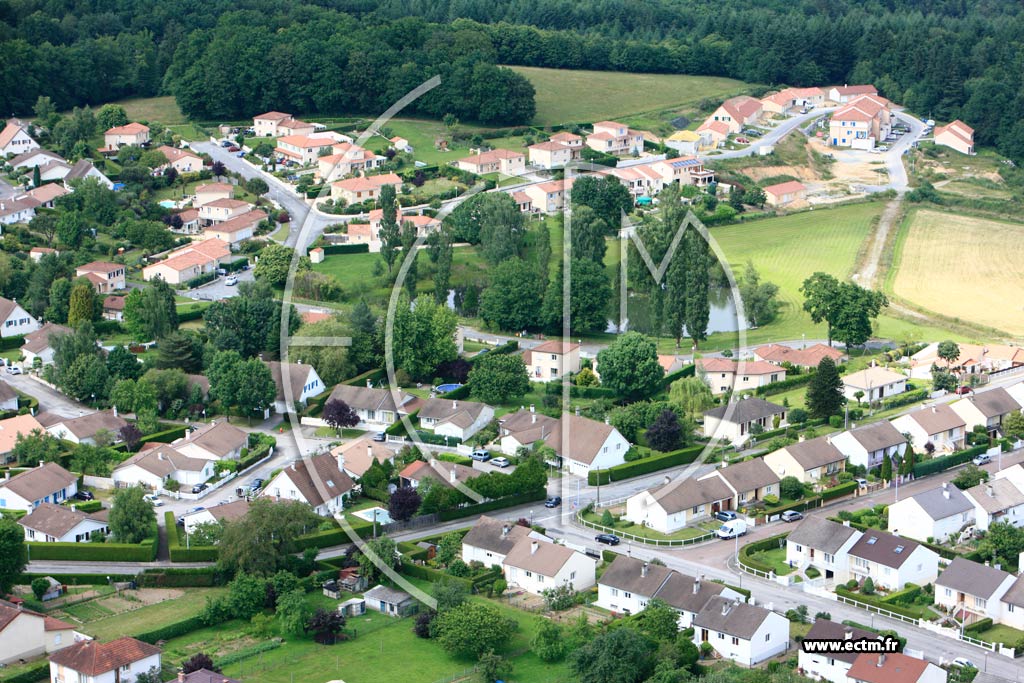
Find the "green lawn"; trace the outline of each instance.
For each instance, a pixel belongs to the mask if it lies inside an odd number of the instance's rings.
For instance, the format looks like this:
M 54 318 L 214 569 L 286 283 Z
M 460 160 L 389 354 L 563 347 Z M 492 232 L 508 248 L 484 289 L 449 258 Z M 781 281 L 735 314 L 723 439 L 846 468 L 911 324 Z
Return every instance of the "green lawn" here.
M 604 119 L 613 119 L 670 107 L 693 105 L 703 98 L 721 98 L 740 93 L 748 86 L 743 82 L 725 78 L 699 76 L 642 74 L 576 70 L 566 70 L 516 66 L 511 68 L 529 79 L 536 91 L 537 113 L 533 121 L 537 126 L 573 122 L 592 122 Z
M 710 520 L 694 526 L 686 527 L 671 534 L 663 534 L 642 525 L 638 525 L 623 519 L 615 521 L 612 527 L 618 531 L 653 540 L 686 540 L 696 538 L 712 532 L 722 525 Z M 596 512 L 588 512 L 583 515 L 585 520 L 598 524 L 602 524 L 601 518 L 603 514 Z
M 760 551 L 751 555 L 752 559 L 763 563 L 772 567 L 777 575 L 785 575 L 794 571 L 794 568 L 790 567 L 786 561 L 786 547 L 763 551 Z
M 1002 643 L 1008 647 L 1015 647 L 1024 637 L 1024 631 L 1019 630 L 1005 625 L 997 624 L 980 633 L 967 635 L 988 642 L 995 642 Z
M 410 145 L 414 148 L 414 158 L 428 164 L 446 165 L 450 162 L 469 155 L 469 140 L 457 143 L 452 140 L 452 132 L 439 121 L 422 119 L 393 119 L 387 123 L 387 128 L 391 131 L 393 136 L 400 136 L 408 140 Z M 473 126 L 459 123 L 457 130 L 474 134 L 486 130 Z M 381 150 L 388 145 L 379 137 L 375 137 L 368 143 L 371 148 Z M 445 152 L 435 149 L 434 143 L 439 137 L 448 141 L 449 151 Z
M 124 108 L 129 119 L 133 121 L 141 120 L 162 123 L 168 126 L 179 126 L 188 123 L 187 118 L 178 106 L 173 96 L 161 96 L 159 97 L 125 99 L 114 103 L 120 105 Z
M 204 607 L 207 596 L 213 597 L 224 593 L 226 589 L 218 588 L 190 588 L 180 597 L 167 600 L 132 611 L 110 616 L 102 615 L 105 610 L 103 605 L 89 602 L 69 607 L 67 611 L 77 617 L 88 622 L 79 629 L 100 640 L 105 641 L 122 636 L 146 632 L 167 624 L 198 614 Z M 60 619 L 60 611 L 53 613 Z

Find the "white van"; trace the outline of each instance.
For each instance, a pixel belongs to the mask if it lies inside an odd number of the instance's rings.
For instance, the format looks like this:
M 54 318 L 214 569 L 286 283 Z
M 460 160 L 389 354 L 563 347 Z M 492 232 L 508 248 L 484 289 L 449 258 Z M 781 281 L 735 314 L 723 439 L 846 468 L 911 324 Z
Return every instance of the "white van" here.
M 747 534 L 747 525 L 745 521 L 737 518 L 726 522 L 716 531 L 716 535 L 722 539 L 729 539 Z

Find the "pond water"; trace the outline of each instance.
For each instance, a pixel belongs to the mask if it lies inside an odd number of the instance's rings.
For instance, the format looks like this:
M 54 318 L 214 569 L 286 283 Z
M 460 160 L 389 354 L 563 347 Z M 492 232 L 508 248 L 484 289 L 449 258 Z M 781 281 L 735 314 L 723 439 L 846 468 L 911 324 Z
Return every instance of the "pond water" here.
M 725 288 L 713 288 L 710 293 L 710 313 L 707 333 L 734 332 L 748 328 L 745 320 L 740 320 L 737 316 L 734 302 L 730 290 Z M 631 295 L 627 305 L 627 313 L 628 317 L 621 329 L 614 320 L 610 320 L 606 332 L 612 333 L 623 332 L 631 329 L 648 334 L 652 333 L 651 307 L 650 300 L 645 296 Z

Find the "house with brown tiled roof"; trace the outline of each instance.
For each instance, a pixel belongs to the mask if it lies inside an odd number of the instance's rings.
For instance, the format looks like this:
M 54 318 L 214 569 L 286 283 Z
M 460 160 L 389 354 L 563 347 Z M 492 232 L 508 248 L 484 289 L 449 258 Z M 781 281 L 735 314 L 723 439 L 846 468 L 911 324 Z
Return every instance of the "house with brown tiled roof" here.
M 119 431 L 129 423 L 109 410 L 103 410 L 72 418 L 58 417 L 56 422 L 48 422 L 47 431 L 56 438 L 66 440 L 73 443 L 94 445 L 98 433 L 105 432 L 112 438 L 114 443 L 120 441 Z
M 354 479 L 358 479 L 364 475 L 374 462 L 381 464 L 389 461 L 393 466 L 395 458 L 395 451 L 384 442 L 379 442 L 365 436 L 358 439 L 344 443 L 333 448 L 330 453 L 337 458 L 339 468 Z
M 282 469 L 264 488 L 260 495 L 278 500 L 297 500 L 308 504 L 320 516 L 331 516 L 343 510 L 346 498 L 350 495 L 355 485 L 350 476 L 339 469 L 336 458 L 328 453 L 322 453 L 294 461 Z
M 254 117 L 253 122 L 254 133 L 258 137 L 275 137 L 280 134 L 277 130 L 278 123 L 292 119 L 292 114 L 275 111 L 271 111 Z
M 418 488 L 427 478 L 447 487 L 455 488 L 456 483 L 464 484 L 484 472 L 469 466 L 431 458 L 430 461 L 417 460 L 409 464 L 399 472 L 400 486 Z
M 776 428 L 776 420 L 779 428 L 786 426 L 788 408 L 768 402 L 761 398 L 744 395 L 741 399 L 712 409 L 705 412 L 702 430 L 705 436 L 726 439 L 734 444 L 743 444 L 752 436 L 757 436 L 754 431 L 759 433 L 769 431 Z
M 396 173 L 386 173 L 378 175 L 352 178 L 336 181 L 331 186 L 331 198 L 336 202 L 343 201 L 350 205 L 378 199 L 382 188 L 387 185 L 394 187 L 396 194 L 401 193 L 402 189 L 402 180 Z
M 1024 477 L 1012 475 L 1014 468 L 1019 474 L 1024 474 L 1020 464 L 998 471 L 993 479 L 965 490 L 964 494 L 973 505 L 975 523 L 978 531 L 987 531 L 993 523 L 1003 523 L 1018 527 L 1024 526 L 1024 489 L 1018 483 Z
M 931 451 L 939 454 L 950 453 L 964 447 L 966 421 L 946 403 L 936 403 L 896 417 L 892 421 L 892 425 L 902 434 L 909 434 L 911 446 L 915 453 L 923 454 Z
M 262 222 L 268 219 L 268 215 L 264 210 L 248 210 L 227 220 L 209 225 L 203 229 L 203 235 L 205 239 L 217 239 L 228 243 L 233 249 L 237 249 L 241 243 L 254 237 L 259 226 Z
M 162 153 L 167 160 L 166 164 L 154 170 L 154 172 L 161 172 L 168 167 L 173 167 L 179 174 L 202 171 L 203 166 L 203 159 L 189 150 L 173 147 L 166 145 L 162 145 L 156 149 Z
M 834 86 L 827 89 L 826 94 L 827 100 L 839 104 L 844 104 L 865 95 L 877 95 L 877 88 L 871 84 L 849 86 L 848 84 L 841 86 Z
M 525 172 L 526 156 L 522 153 L 504 149 L 494 149 L 454 161 L 454 165 L 461 170 L 478 175 L 493 173 L 499 173 L 511 176 L 521 175 Z
M 990 435 L 1001 434 L 1003 421 L 1012 414 L 1021 413 L 1022 405 L 1002 386 L 979 392 L 973 392 L 966 397 L 954 402 L 950 406 L 965 422 L 965 429 L 972 432 L 975 427 L 983 426 Z
M 27 192 L 28 196 L 39 202 L 41 208 L 53 208 L 55 205 L 55 200 L 60 197 L 70 193 L 70 191 L 61 184 L 57 183 L 45 183 L 38 187 L 31 189 Z
M 231 522 L 239 520 L 245 517 L 249 510 L 250 504 L 248 500 L 242 499 L 229 502 L 223 502 L 183 515 L 183 525 L 187 533 L 192 534 L 197 526 L 204 524 L 216 524 L 221 525 L 226 522 Z
M 0 462 L 5 463 L 13 461 L 13 451 L 19 437 L 24 437 L 37 431 L 43 431 L 43 426 L 36 418 L 29 414 L 24 414 L 0 420 Z
M 75 632 L 73 625 L 49 616 L 28 609 L 21 605 L 0 599 L 0 665 L 14 664 L 18 662 L 54 652 L 74 644 L 76 639 L 84 636 Z
M 581 370 L 580 344 L 555 340 L 548 340 L 523 352 L 523 359 L 531 380 L 544 382 L 559 380 L 567 374 L 575 374 Z
M 901 459 L 907 447 L 907 438 L 888 420 L 880 420 L 875 422 L 850 429 L 833 436 L 832 442 L 847 458 L 850 464 L 864 467 L 870 470 L 881 466 L 886 458 L 895 462 Z
M 162 489 L 168 481 L 173 479 L 180 485 L 190 487 L 207 481 L 215 475 L 215 462 L 189 456 L 168 444 L 145 444 L 144 448 L 123 462 L 114 469 L 111 476 L 117 486 L 141 485 L 155 491 Z
M 18 523 L 23 527 L 26 542 L 66 542 L 75 543 L 88 542 L 92 534 L 98 532 L 106 536 L 109 532 L 108 509 L 102 509 L 93 513 L 86 513 L 78 510 L 73 506 L 68 507 L 51 503 L 42 503 L 27 515 L 19 519 Z
M 573 148 L 554 140 L 548 140 L 528 147 L 529 164 L 533 166 L 545 169 L 551 169 L 564 166 L 580 156 L 580 147 Z
M 312 131 L 308 133 L 300 134 L 290 134 L 278 138 L 275 153 L 281 159 L 293 162 L 301 166 L 307 166 L 315 163 L 322 154 L 330 154 L 331 149 L 338 140 L 330 135 L 311 135 Z
M 752 392 L 759 387 L 785 380 L 787 371 L 782 367 L 761 361 L 749 360 L 737 360 L 717 357 L 697 359 L 695 363 L 697 372 L 708 385 L 715 396 L 730 391 L 737 393 L 748 391 Z
M 873 403 L 894 395 L 905 393 L 908 377 L 901 372 L 874 365 L 863 370 L 842 376 L 843 394 L 850 401 Z M 856 395 L 861 392 L 860 398 Z
M 0 411 L 15 411 L 18 409 L 19 395 L 5 380 L 0 380 Z
M 409 414 L 419 404 L 415 397 L 399 389 L 393 394 L 391 389 L 340 384 L 334 387 L 328 400 L 341 400 L 356 412 L 361 422 L 373 426 L 389 426 L 397 420 L 400 414 Z
M 847 673 L 846 683 L 946 683 L 948 676 L 947 671 L 925 660 L 899 652 L 883 654 L 875 654 L 864 652 L 859 654 Z
M 502 563 L 502 568 L 510 586 L 539 596 L 546 589 L 565 585 L 575 590 L 584 590 L 594 585 L 596 581 L 596 559 L 560 544 L 530 537 L 524 537 L 517 541 L 506 555 Z
M 710 599 L 705 606 L 694 618 L 692 623 L 694 644 L 700 647 L 706 642 L 723 658 L 730 659 L 743 666 L 752 666 L 784 652 L 789 649 L 789 622 L 785 617 L 771 609 L 743 602 L 741 598 L 730 599 L 720 595 Z
M 233 199 L 234 187 L 228 183 L 214 182 L 197 185 L 193 195 L 192 205 L 197 208 L 214 201 L 225 199 Z
M 158 647 L 130 637 L 123 637 L 107 643 L 102 643 L 97 640 L 81 640 L 50 655 L 50 680 L 58 682 L 103 683 L 134 683 L 140 674 L 147 674 L 152 670 L 161 671 L 161 651 Z
M 763 187 L 766 199 L 766 204 L 773 207 L 783 207 L 797 202 L 805 201 L 807 189 L 805 185 L 798 181 L 794 180 Z
M 35 209 L 42 205 L 39 201 L 27 194 L 23 194 L 15 197 L 4 199 L 0 199 L 0 224 L 5 225 L 12 225 L 18 223 L 28 224 L 36 214 Z
M 5 126 L 0 132 L 0 157 L 11 155 L 20 155 L 40 148 L 39 144 L 33 139 L 29 132 L 29 124 L 13 118 L 8 120 Z
M 620 432 L 606 421 L 601 422 L 584 417 L 578 414 L 568 414 L 562 416 L 555 427 L 545 440 L 545 444 L 554 449 L 566 471 L 577 476 L 585 477 L 592 470 L 605 470 L 616 465 L 623 464 L 631 445 Z
M 469 563 L 477 561 L 489 567 L 496 564 L 501 565 L 504 561 L 506 556 L 520 540 L 527 538 L 546 541 L 551 540 L 542 534 L 528 527 L 484 515 L 480 517 L 474 525 L 463 538 L 461 556 L 464 562 Z
M 253 210 L 254 206 L 246 201 L 230 198 L 219 198 L 206 201 L 198 207 L 200 219 L 204 226 L 212 224 L 224 222 L 242 215 Z
M 125 296 L 119 295 L 109 295 L 103 299 L 103 318 L 107 320 L 122 321 L 125 303 Z
M 824 357 L 830 357 L 837 364 L 841 363 L 846 357 L 841 350 L 819 343 L 801 349 L 777 344 L 768 344 L 754 349 L 753 353 L 755 360 L 761 360 L 778 365 L 782 365 L 787 362 L 795 366 L 807 368 L 812 367 L 816 368 Z
M 946 125 L 936 127 L 933 136 L 935 144 L 946 146 L 966 155 L 975 155 L 974 136 L 974 129 L 958 119 Z
M 717 147 L 725 143 L 731 132 L 729 125 L 723 121 L 717 121 L 708 119 L 697 128 L 697 132 L 707 136 L 713 146 Z
M 100 294 L 104 294 L 125 289 L 126 283 L 126 265 L 110 262 L 95 261 L 76 267 L 76 277 L 85 277 L 92 283 L 96 292 Z
M 223 460 L 238 460 L 241 454 L 241 450 L 247 446 L 249 434 L 224 420 L 220 420 L 204 425 L 198 425 L 184 436 L 176 440 L 172 444 L 178 451 L 190 457 L 214 461 Z
M 731 508 L 734 493 L 721 478 L 712 478 L 702 483 L 691 477 L 678 477 L 661 485 L 637 493 L 627 499 L 625 518 L 637 524 L 641 524 L 666 534 L 670 534 L 696 522 L 710 518 L 714 513 Z
M 726 509 L 738 509 L 745 506 L 754 501 L 763 501 L 764 497 L 770 495 L 779 496 L 779 490 L 780 476 L 767 465 L 761 457 L 752 459 L 716 469 L 698 479 L 699 484 L 716 478 L 721 480 L 732 492 L 732 497 Z
M 157 278 L 162 279 L 170 284 L 182 284 L 193 278 L 212 272 L 230 259 L 232 254 L 229 244 L 222 239 L 210 238 L 193 243 L 169 252 L 163 260 L 154 262 L 143 268 L 143 279 L 148 281 Z
M 47 462 L 13 476 L 7 473 L 0 483 L 0 509 L 23 510 L 30 512 L 42 503 L 52 503 L 59 504 L 74 497 L 78 490 L 78 477 L 55 463 Z M 1 421 L 0 428 L 7 421 Z
M 464 441 L 470 438 L 489 423 L 494 418 L 494 409 L 483 403 L 453 399 L 435 398 L 425 400 L 417 414 L 421 428 L 431 431 L 438 435 L 451 437 Z
M 104 145 L 107 150 L 116 150 L 123 146 L 129 145 L 140 146 L 148 144 L 150 140 L 150 128 L 142 123 L 132 122 L 122 126 L 112 127 L 104 132 Z
M 559 425 L 559 419 L 536 412 L 535 406 L 531 405 L 529 409 L 523 408 L 511 414 L 507 414 L 499 419 L 499 428 L 500 450 L 507 455 L 514 455 L 518 448 L 545 441 Z
M 943 607 L 959 621 L 969 624 L 988 618 L 996 623 L 1000 623 L 1004 612 L 1002 599 L 1016 581 L 1016 576 L 1001 569 L 999 565 L 991 566 L 988 561 L 984 563 L 971 561 L 957 556 L 939 575 L 935 582 L 935 603 Z
M 813 87 L 809 88 L 787 88 L 765 96 L 760 99 L 764 112 L 779 114 L 790 114 L 797 110 L 810 106 L 819 106 L 825 103 L 825 92 L 820 88 Z
M 331 182 L 349 175 L 356 174 L 381 167 L 387 162 L 386 157 L 378 155 L 371 151 L 349 142 L 340 142 L 332 145 L 332 153 L 317 159 L 318 169 L 316 177 L 323 182 Z
M 630 129 L 627 125 L 612 121 L 600 121 L 593 124 L 593 132 L 586 137 L 585 144 L 593 150 L 607 154 L 619 156 L 629 154 L 636 155 L 643 151 L 644 145 L 644 140 L 642 132 Z
M 8 163 L 15 169 L 24 168 L 29 169 L 42 166 L 53 161 L 66 162 L 66 160 L 57 153 L 45 149 L 39 148 L 21 154 L 11 159 Z
M 565 193 L 571 189 L 574 179 L 554 180 L 528 185 L 520 190 L 532 201 L 532 211 L 550 214 L 561 211 L 565 202 Z
M 21 347 L 25 366 L 31 367 L 35 362 L 38 357 L 42 365 L 47 365 L 53 363 L 53 337 L 73 333 L 70 328 L 53 323 L 47 322 L 33 332 L 25 335 L 25 340 Z
M 20 305 L 14 300 L 0 297 L 0 337 L 5 338 L 32 334 L 40 329 L 40 323 L 34 318 Z
M 934 581 L 938 574 L 938 554 L 911 539 L 867 528 L 848 552 L 849 566 L 852 578 L 863 581 L 870 576 L 877 587 L 887 591 L 899 590 L 908 583 L 912 583 L 923 586 Z

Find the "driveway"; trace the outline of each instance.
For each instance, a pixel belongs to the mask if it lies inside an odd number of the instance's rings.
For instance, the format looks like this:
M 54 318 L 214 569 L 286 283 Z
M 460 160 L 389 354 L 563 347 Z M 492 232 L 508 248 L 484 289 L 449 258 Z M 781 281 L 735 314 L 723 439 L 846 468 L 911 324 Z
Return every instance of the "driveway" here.
M 721 159 L 738 158 L 755 154 L 760 147 L 774 145 L 790 132 L 804 125 L 811 123 L 825 115 L 833 112 L 837 108 L 817 108 L 805 114 L 799 114 L 786 120 L 760 138 L 756 139 L 747 147 L 739 150 L 729 150 L 716 154 L 704 156 L 705 160 L 713 161 Z
M 95 412 L 94 408 L 78 403 L 27 374 L 15 375 L 4 373 L 3 378 L 10 385 L 19 391 L 39 400 L 40 411 L 50 412 L 65 417 L 77 417 Z
M 226 276 L 218 277 L 214 282 L 183 292 L 183 295 L 197 300 L 208 301 L 215 301 L 236 296 L 239 287 L 235 285 L 230 286 L 226 284 L 227 280 Z M 239 283 L 254 281 L 253 269 L 236 273 Z

